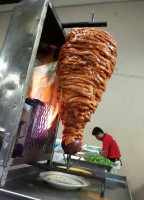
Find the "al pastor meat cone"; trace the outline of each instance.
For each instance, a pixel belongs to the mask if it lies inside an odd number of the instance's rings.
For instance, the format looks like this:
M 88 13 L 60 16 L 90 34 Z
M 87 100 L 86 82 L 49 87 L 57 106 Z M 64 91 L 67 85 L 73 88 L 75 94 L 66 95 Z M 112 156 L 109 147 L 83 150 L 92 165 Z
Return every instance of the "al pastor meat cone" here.
M 64 125 L 62 147 L 65 153 L 70 154 L 74 154 L 81 151 L 82 145 L 83 131 L 86 124 L 91 118 L 91 114 L 94 113 L 98 105 L 101 100 L 103 92 L 106 90 L 107 82 L 111 76 L 114 70 L 116 62 L 117 50 L 116 43 L 112 36 L 106 32 L 106 31 L 94 28 L 73 28 L 68 34 L 66 38 L 66 43 L 62 47 L 59 56 L 58 60 L 57 75 L 57 85 L 59 108 L 59 115 L 63 125 Z

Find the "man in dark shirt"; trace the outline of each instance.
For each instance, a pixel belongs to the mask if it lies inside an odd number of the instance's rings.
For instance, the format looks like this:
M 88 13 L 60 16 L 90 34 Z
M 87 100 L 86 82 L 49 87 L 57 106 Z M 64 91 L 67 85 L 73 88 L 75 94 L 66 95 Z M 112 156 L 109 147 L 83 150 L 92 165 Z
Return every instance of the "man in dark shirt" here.
M 113 167 L 112 173 L 117 173 L 117 170 L 120 169 L 121 163 L 120 157 L 121 157 L 120 151 L 118 146 L 114 138 L 110 135 L 106 133 L 104 133 L 102 129 L 98 127 L 95 127 L 92 132 L 92 136 L 93 134 L 98 140 L 102 141 L 103 145 L 102 151 L 102 155 L 107 158 L 113 162 L 117 163 L 117 165 L 116 169 L 114 168 Z

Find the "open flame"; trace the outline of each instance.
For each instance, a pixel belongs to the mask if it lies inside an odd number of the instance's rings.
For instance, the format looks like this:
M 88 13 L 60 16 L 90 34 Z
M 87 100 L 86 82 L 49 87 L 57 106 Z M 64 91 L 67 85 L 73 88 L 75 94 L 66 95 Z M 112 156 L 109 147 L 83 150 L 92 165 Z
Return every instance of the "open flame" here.
M 49 129 L 52 125 L 52 123 L 55 119 L 57 115 L 58 111 L 58 105 L 57 103 L 55 108 L 52 106 L 50 106 L 49 114 L 47 123 L 45 127 L 45 130 Z M 45 106 L 46 106 L 46 105 L 45 104 Z
M 56 66 L 56 62 L 54 62 L 47 65 L 43 65 L 38 67 L 35 67 L 34 70 L 32 80 L 32 82 L 28 91 L 27 97 L 30 98 L 34 99 L 38 99 L 43 102 L 44 102 L 46 106 L 47 104 L 50 105 L 49 115 L 48 116 L 48 120 L 45 128 L 43 129 L 49 128 L 52 126 L 52 122 L 54 121 L 56 117 L 58 112 L 57 93 L 55 81 L 56 71 L 53 69 L 56 69 L 55 64 Z

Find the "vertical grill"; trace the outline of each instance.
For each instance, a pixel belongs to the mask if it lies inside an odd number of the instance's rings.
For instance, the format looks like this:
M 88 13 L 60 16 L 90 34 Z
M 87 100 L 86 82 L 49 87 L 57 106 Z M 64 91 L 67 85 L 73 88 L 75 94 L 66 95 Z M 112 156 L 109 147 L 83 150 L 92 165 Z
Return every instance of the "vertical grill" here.
M 51 161 L 52 159 L 54 146 L 58 125 L 58 116 L 54 120 L 51 127 L 49 125 L 50 116 L 54 108 L 48 103 L 42 103 L 40 100 L 26 99 L 29 85 L 31 79 L 34 66 L 36 62 L 42 55 L 47 57 L 50 52 L 41 45 L 42 44 L 46 46 L 53 46 L 59 49 L 65 41 L 65 33 L 62 27 L 62 25 L 53 6 L 49 0 L 42 0 L 38 1 L 28 0 L 23 0 L 17 5 L 12 14 L 12 16 L 0 57 L 0 77 L 2 77 L 0 88 L 0 108 L 1 112 L 0 117 L 0 187 L 2 187 L 5 183 L 8 170 L 10 165 L 13 165 L 36 162 L 42 160 L 46 160 Z M 57 60 L 58 53 L 55 53 L 56 57 L 54 61 Z M 53 91 L 50 92 L 53 96 Z M 43 52 L 47 52 L 44 55 Z

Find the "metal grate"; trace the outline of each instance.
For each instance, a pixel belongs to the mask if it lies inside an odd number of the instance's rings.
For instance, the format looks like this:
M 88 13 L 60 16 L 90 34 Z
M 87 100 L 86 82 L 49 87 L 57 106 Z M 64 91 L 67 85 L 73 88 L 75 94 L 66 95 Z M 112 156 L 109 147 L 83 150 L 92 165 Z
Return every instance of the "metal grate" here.
M 45 142 L 47 137 L 48 137 L 48 133 L 50 128 L 51 117 L 54 110 L 53 106 L 52 106 L 48 103 L 44 103 L 42 106 L 39 101 L 35 101 L 33 105 L 33 108 L 31 120 L 28 130 L 28 132 L 25 144 L 25 148 L 28 149 L 34 148 L 39 147 L 37 148 L 42 148 Z

